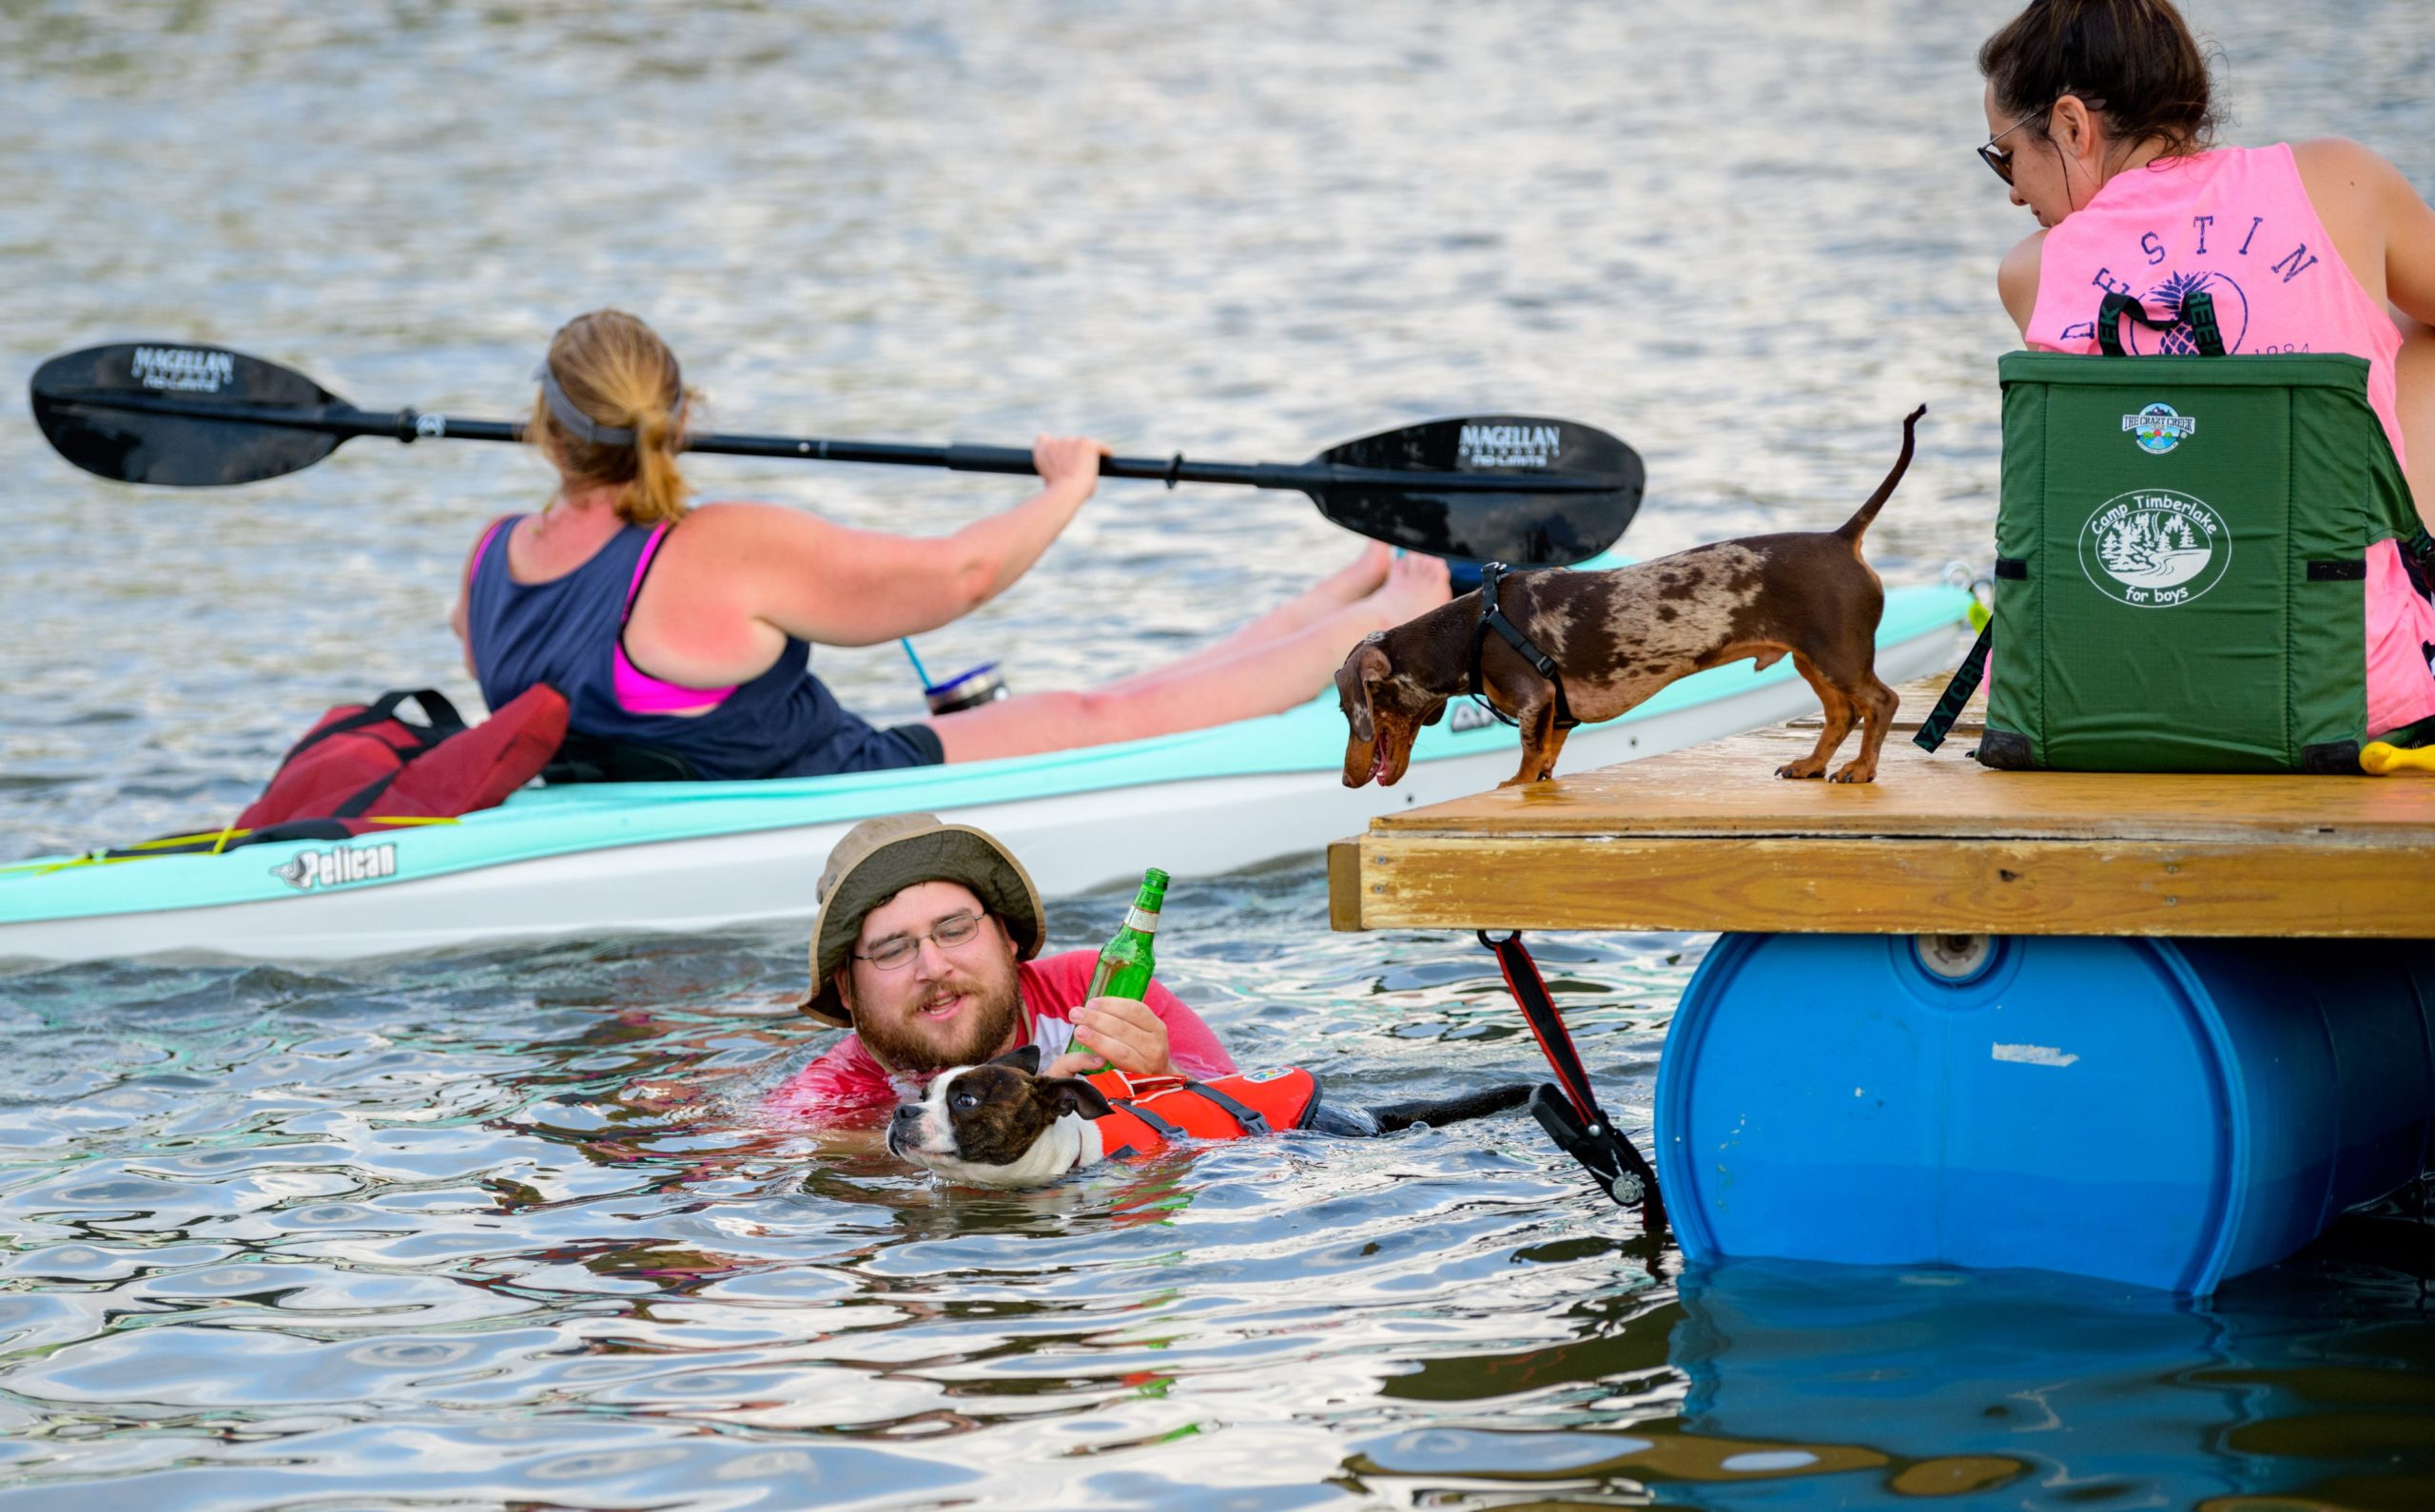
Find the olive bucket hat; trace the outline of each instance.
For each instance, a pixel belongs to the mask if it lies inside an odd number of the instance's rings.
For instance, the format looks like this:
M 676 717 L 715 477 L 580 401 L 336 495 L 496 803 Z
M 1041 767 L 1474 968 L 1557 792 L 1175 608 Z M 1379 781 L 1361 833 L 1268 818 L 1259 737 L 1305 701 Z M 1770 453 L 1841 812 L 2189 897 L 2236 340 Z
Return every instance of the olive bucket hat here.
M 946 824 L 933 814 L 916 813 L 871 819 L 855 825 L 833 846 L 817 888 L 820 906 L 809 944 L 810 987 L 795 1005 L 799 1012 L 840 1027 L 852 1027 L 851 1015 L 836 992 L 833 977 L 848 960 L 867 914 L 905 888 L 931 881 L 950 881 L 969 887 L 986 910 L 1003 921 L 1023 960 L 1038 955 L 1044 933 L 1042 910 L 1036 887 L 1023 866 L 995 838 L 973 826 Z

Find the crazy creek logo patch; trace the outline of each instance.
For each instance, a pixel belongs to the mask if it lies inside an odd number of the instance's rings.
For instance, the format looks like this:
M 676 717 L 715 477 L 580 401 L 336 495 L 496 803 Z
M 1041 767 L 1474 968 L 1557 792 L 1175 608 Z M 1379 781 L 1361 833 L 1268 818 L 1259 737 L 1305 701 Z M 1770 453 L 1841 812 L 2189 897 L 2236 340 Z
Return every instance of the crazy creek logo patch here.
M 297 890 L 302 891 L 394 877 L 398 870 L 395 843 L 380 843 L 367 846 L 337 845 L 326 850 L 300 852 L 270 873 Z
M 146 388 L 167 391 L 215 393 L 234 379 L 233 355 L 225 352 L 194 349 L 138 346 L 130 362 L 131 376 Z
M 2122 416 L 2122 430 L 2133 434 L 2139 446 L 2151 455 L 2163 455 L 2175 449 L 2181 441 L 2193 435 L 2196 422 L 2194 417 L 2181 416 L 2169 405 L 2160 402 L 2148 404 L 2138 414 Z
M 1559 427 L 1551 425 L 1496 425 L 1464 424 L 1459 431 L 1456 464 L 1457 468 L 1546 468 L 1553 465 L 1561 445 Z
M 2102 593 L 2133 607 L 2173 607 L 2196 599 L 2223 579 L 2231 556 L 2231 534 L 2219 514 L 2202 500 L 2170 490 L 2142 490 L 2119 494 L 2101 505 L 2088 517 L 2079 537 L 2079 558 L 2086 576 Z

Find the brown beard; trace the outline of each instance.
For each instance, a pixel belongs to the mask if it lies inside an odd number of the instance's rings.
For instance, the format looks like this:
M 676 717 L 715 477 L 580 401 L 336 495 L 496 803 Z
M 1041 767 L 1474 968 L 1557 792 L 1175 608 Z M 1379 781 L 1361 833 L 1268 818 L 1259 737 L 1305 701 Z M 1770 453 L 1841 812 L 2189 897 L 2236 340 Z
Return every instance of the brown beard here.
M 1017 976 L 1010 960 L 1003 974 L 994 983 L 968 973 L 941 983 L 941 987 L 969 992 L 976 998 L 975 1009 L 950 1040 L 943 1043 L 918 1027 L 918 1009 L 902 1019 L 883 1022 L 878 1015 L 856 1013 L 856 1030 L 866 1048 L 886 1067 L 900 1074 L 925 1076 L 954 1067 L 979 1064 L 1002 1053 L 1022 1019 L 1022 1004 Z

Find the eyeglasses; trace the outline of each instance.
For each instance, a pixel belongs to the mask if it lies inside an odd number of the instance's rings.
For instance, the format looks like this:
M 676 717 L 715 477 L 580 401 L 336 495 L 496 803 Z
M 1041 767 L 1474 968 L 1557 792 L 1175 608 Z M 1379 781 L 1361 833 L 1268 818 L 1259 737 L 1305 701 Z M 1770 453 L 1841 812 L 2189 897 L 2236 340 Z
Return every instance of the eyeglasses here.
M 2041 109 L 2023 116 L 1976 149 L 1977 155 L 2007 186 L 2014 184 L 2012 154 L 2009 150 L 1997 148 L 1996 144 L 2027 123 L 2045 114 L 2045 110 Z
M 970 912 L 960 912 L 939 920 L 926 934 L 892 936 L 868 954 L 855 953 L 854 959 L 868 962 L 881 972 L 904 969 L 913 961 L 924 940 L 935 941 L 942 951 L 952 950 L 969 942 L 979 931 L 983 917 Z

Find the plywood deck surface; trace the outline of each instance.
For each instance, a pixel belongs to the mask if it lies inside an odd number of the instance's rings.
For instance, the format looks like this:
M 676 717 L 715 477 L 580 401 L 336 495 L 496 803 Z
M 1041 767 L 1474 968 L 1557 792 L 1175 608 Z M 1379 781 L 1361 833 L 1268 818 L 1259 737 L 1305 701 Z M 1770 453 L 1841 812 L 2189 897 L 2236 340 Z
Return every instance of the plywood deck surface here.
M 1968 759 L 1980 732 L 1975 707 L 1933 757 L 1909 742 L 1941 686 L 1911 686 L 1874 785 L 1781 781 L 1772 772 L 1815 742 L 1815 719 L 1657 757 L 1385 816 L 1330 851 L 1332 918 L 1338 928 L 1423 927 L 1898 933 L 2435 937 L 2435 776 L 2317 777 L 1995 772 Z

